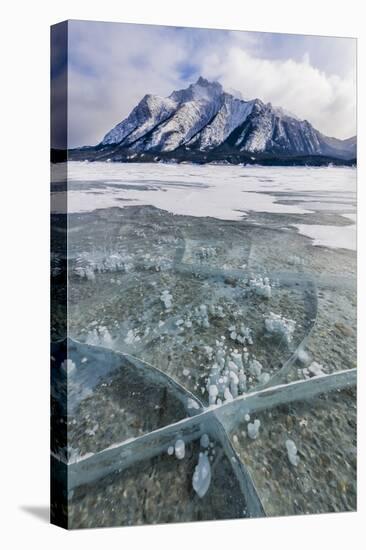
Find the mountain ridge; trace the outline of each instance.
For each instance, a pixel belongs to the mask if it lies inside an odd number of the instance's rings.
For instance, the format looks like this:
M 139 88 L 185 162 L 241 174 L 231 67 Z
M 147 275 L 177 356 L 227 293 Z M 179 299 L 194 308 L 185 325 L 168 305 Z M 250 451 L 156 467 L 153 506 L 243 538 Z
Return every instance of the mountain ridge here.
M 98 145 L 69 150 L 69 158 L 79 160 L 140 161 L 147 158 L 151 161 L 166 160 L 205 162 L 221 161 L 225 159 L 229 162 L 259 162 L 264 159 L 272 158 L 279 163 L 281 158 L 316 157 L 338 161 L 355 162 L 357 141 L 355 136 L 344 140 L 326 136 L 316 129 L 306 120 L 301 120 L 288 112 L 282 107 L 273 107 L 271 103 L 264 103 L 261 99 L 243 100 L 225 91 L 220 83 L 199 77 L 197 81 L 184 89 L 174 91 L 167 97 L 146 94 L 125 119 L 108 131 Z

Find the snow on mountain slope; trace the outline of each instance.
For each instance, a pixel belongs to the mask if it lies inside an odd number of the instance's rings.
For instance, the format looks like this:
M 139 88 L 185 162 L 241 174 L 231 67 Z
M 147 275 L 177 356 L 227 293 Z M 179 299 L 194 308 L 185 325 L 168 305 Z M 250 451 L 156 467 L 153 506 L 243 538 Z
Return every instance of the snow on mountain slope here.
M 108 132 L 99 145 L 102 149 L 109 145 L 113 145 L 124 151 L 138 153 L 170 153 L 178 149 L 183 154 L 189 154 L 190 148 L 196 154 L 198 150 L 203 153 L 217 150 L 238 153 L 284 155 L 322 155 L 348 159 L 354 158 L 356 154 L 356 139 L 341 140 L 324 136 L 307 121 L 299 119 L 281 107 L 273 107 L 270 103 L 265 104 L 259 99 L 247 101 L 225 92 L 219 82 L 211 82 L 201 77 L 196 82 L 183 89 L 175 91 L 167 98 L 147 94 L 132 111 L 129 116 Z
M 244 122 L 252 110 L 254 102 L 250 101 L 246 102 L 236 98 L 228 94 L 224 94 L 224 101 L 220 109 L 211 123 L 208 124 L 200 133 L 195 141 L 201 150 L 207 150 L 218 146 L 225 141 L 228 136 L 232 133 L 234 129 Z
M 318 132 L 306 121 L 301 121 L 281 112 L 277 108 L 273 108 L 271 104 L 264 105 L 261 101 L 256 101 L 250 116 L 238 135 L 235 142 L 235 146 L 241 150 L 253 153 L 264 152 L 273 152 L 289 154 L 321 154 L 322 152 Z
M 145 145 L 146 150 L 158 148 L 161 151 L 172 151 L 181 145 L 187 142 L 209 122 L 216 114 L 221 106 L 219 101 L 194 100 L 182 104 L 173 116 L 165 123 L 161 125 L 155 130 L 147 141 Z
M 126 144 L 128 145 L 148 132 L 155 126 L 167 119 L 177 108 L 177 104 L 172 98 L 164 98 L 159 96 L 149 95 L 145 95 L 138 105 L 133 110 L 127 118 L 115 126 L 111 131 L 106 134 L 101 143 L 103 145 L 120 143 L 126 139 Z
M 245 130 L 238 138 L 235 144 L 240 150 L 244 150 L 250 152 L 263 152 L 266 148 L 268 142 L 272 134 L 272 114 L 269 108 L 263 108 L 257 102 L 253 107 L 253 108 L 249 126 L 245 126 Z
M 157 150 L 166 152 L 174 150 L 181 145 L 186 143 L 198 132 L 209 123 L 221 107 L 224 96 L 221 85 L 215 82 L 211 83 L 200 77 L 196 83 L 191 85 L 186 89 L 175 91 L 167 98 L 174 103 L 177 107 L 173 115 L 167 120 L 161 124 L 147 137 L 134 144 L 132 148 L 139 151 L 144 150 Z

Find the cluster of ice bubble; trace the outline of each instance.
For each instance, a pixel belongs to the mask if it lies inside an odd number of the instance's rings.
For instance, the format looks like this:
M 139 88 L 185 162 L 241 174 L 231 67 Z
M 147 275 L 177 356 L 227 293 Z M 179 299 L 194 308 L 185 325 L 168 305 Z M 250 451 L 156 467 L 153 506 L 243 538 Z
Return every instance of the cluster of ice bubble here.
M 205 304 L 201 304 L 181 318 L 176 320 L 175 324 L 181 331 L 185 328 L 191 328 L 194 323 L 199 326 L 205 328 L 210 328 L 210 318 L 224 318 L 225 314 L 222 305 L 209 304 L 208 306 Z
M 308 352 L 304 349 L 300 347 L 297 351 L 297 357 L 298 361 L 304 365 L 306 365 L 310 363 L 311 362 L 311 358 Z
M 59 276 L 62 272 L 62 260 L 61 255 L 53 252 L 51 254 L 51 277 L 55 277 Z
M 70 359 L 65 359 L 61 364 L 61 368 L 66 374 L 70 374 L 71 372 L 75 370 L 76 366 L 74 362 Z
M 112 344 L 112 337 L 108 329 L 104 325 L 99 325 L 92 328 L 87 337 L 86 342 L 88 344 L 110 347 Z
M 217 254 L 216 248 L 212 247 L 200 247 L 197 251 L 197 255 L 198 257 L 201 261 L 209 259 L 216 256 Z
M 302 369 L 302 373 L 305 379 L 318 376 L 323 376 L 327 373 L 324 372 L 324 366 L 320 364 L 315 361 L 313 361 L 309 366 Z
M 254 440 L 258 438 L 259 433 L 259 429 L 261 424 L 259 419 L 255 419 L 254 422 L 249 422 L 247 426 L 247 431 L 249 438 L 253 439 Z
M 286 447 L 289 461 L 293 466 L 297 466 L 299 463 L 299 457 L 297 453 L 297 448 L 295 442 L 292 440 L 288 439 L 287 441 L 286 439 Z
M 95 280 L 95 273 L 123 272 L 127 272 L 131 270 L 133 266 L 130 256 L 118 253 L 114 253 L 109 255 L 100 257 L 98 254 L 90 254 L 85 252 L 76 257 L 74 272 L 77 276 L 91 280 Z
M 292 340 L 294 331 L 295 331 L 296 322 L 293 320 L 287 319 L 279 314 L 277 314 L 270 312 L 268 317 L 265 320 L 265 327 L 267 331 L 271 334 L 279 336 L 283 338 L 288 345 Z
M 129 329 L 125 338 L 124 341 L 127 345 L 133 345 L 139 342 L 141 339 L 136 329 Z
M 239 326 L 233 325 L 230 326 L 228 330 L 229 330 L 231 340 L 235 341 L 243 345 L 247 344 L 251 345 L 253 344 L 253 340 L 251 334 L 251 329 L 247 327 L 245 327 L 243 323 L 239 323 L 241 324 Z
M 212 455 L 216 452 L 212 449 L 214 445 L 210 442 L 209 437 L 205 432 L 200 439 L 200 446 L 202 450 L 199 453 L 198 462 L 195 467 L 192 479 L 192 486 L 194 490 L 201 499 L 208 491 L 211 481 L 211 466 L 209 458 L 209 449 L 211 447 Z M 176 440 L 174 445 L 170 445 L 167 450 L 168 455 L 172 456 L 174 455 L 179 460 L 183 460 L 185 457 L 185 443 L 183 439 L 180 438 Z
M 211 368 L 207 381 L 207 389 L 209 396 L 209 405 L 221 404 L 233 400 L 239 393 L 244 393 L 247 388 L 242 355 L 237 352 L 232 352 L 230 355 L 226 353 L 226 346 L 221 342 L 217 342 L 217 347 L 215 355 L 215 360 Z
M 249 286 L 255 294 L 265 298 L 270 299 L 272 294 L 272 288 L 268 277 L 264 277 L 259 276 L 249 280 Z
M 193 399 L 189 397 L 188 399 L 187 397 L 187 408 L 190 409 L 194 409 L 199 410 L 200 408 L 200 404 L 199 406 L 198 402 Z
M 100 262 L 97 265 L 97 272 L 127 272 L 131 270 L 133 266 L 130 256 L 122 255 L 118 253 L 114 253 L 106 257 Z
M 263 371 L 263 367 L 261 363 L 253 357 L 249 363 L 249 371 L 251 375 L 257 379 L 259 383 L 264 384 L 268 383 L 270 379 L 270 375 L 265 372 L 261 372 Z
M 209 328 L 210 324 L 209 323 L 209 319 L 208 315 L 209 315 L 207 306 L 205 304 L 201 304 L 201 305 L 195 308 L 193 314 L 193 316 L 197 324 L 205 328 Z
M 95 274 L 94 269 L 91 265 L 87 265 L 85 266 L 79 266 L 75 267 L 74 272 L 75 274 L 81 278 L 85 278 L 90 281 L 96 280 L 95 279 Z
M 182 460 L 185 456 L 185 444 L 184 440 L 180 439 L 177 439 L 174 445 L 169 446 L 167 450 L 168 455 L 173 455 L 173 453 L 178 460 Z
M 205 350 L 209 358 L 213 363 L 207 378 L 206 389 L 208 393 L 209 403 L 210 406 L 219 405 L 231 401 L 240 395 L 246 393 L 249 387 L 255 385 L 256 383 L 265 384 L 269 381 L 270 375 L 263 371 L 263 365 L 255 358 L 254 354 L 249 354 L 248 350 L 245 346 L 242 352 L 236 349 L 228 348 L 223 341 L 216 341 L 216 350 L 209 346 L 205 346 Z
M 192 327 L 192 323 L 191 316 L 189 315 L 184 319 L 177 319 L 175 322 L 176 327 L 181 331 L 185 330 L 183 329 L 186 328 L 190 328 Z
M 161 295 L 159 299 L 163 302 L 164 306 L 167 311 L 171 310 L 172 306 L 172 302 L 173 298 L 169 291 L 170 290 L 164 290 Z
M 288 257 L 288 263 L 292 265 L 303 265 L 305 264 L 305 260 L 302 258 L 296 255 L 292 255 Z
M 157 257 L 149 254 L 145 254 L 141 259 L 141 265 L 144 270 L 149 271 L 169 271 L 172 267 L 172 260 L 162 257 Z

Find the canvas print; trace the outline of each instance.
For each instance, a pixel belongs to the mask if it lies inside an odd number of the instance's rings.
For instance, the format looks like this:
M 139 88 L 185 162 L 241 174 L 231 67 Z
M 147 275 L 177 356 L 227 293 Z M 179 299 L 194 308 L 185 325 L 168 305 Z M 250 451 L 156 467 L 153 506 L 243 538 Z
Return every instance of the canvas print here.
M 83 21 L 67 21 L 51 27 L 51 469 L 51 522 L 72 529 L 354 511 L 356 507 L 356 39 Z

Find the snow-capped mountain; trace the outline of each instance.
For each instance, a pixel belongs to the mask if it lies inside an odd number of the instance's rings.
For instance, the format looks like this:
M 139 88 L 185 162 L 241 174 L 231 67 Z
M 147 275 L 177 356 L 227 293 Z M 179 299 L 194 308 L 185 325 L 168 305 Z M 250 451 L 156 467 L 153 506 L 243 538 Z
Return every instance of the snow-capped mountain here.
M 341 140 L 325 136 L 313 127 L 308 121 L 299 119 L 282 108 L 266 104 L 259 99 L 246 101 L 235 95 L 225 92 L 219 82 L 211 82 L 201 77 L 186 89 L 175 91 L 167 98 L 147 94 L 125 119 L 108 132 L 98 146 L 82 149 L 85 158 L 93 151 L 98 159 L 125 160 L 140 159 L 145 156 L 154 160 L 166 157 L 190 160 L 194 159 L 203 162 L 217 159 L 222 160 L 228 155 L 233 155 L 236 162 L 247 158 L 256 159 L 264 156 L 269 158 L 315 156 L 321 156 L 338 159 L 354 159 L 356 155 L 356 138 Z

